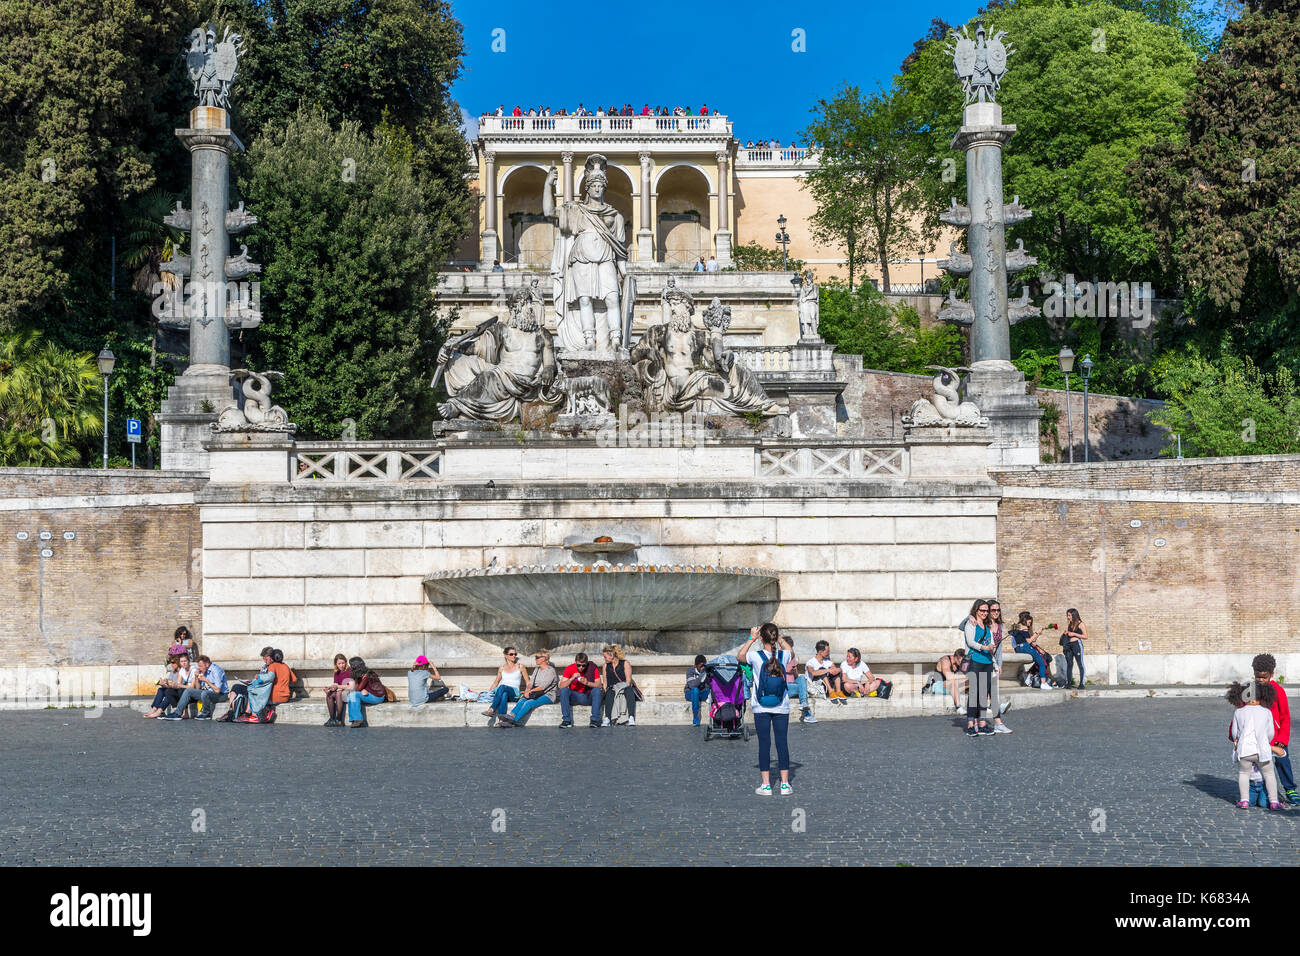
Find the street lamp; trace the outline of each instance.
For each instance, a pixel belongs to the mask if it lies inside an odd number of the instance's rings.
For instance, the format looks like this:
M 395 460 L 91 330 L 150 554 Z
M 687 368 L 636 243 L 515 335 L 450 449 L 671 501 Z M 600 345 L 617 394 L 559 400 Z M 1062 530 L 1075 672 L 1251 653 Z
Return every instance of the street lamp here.
M 1070 374 L 1073 369 L 1075 358 L 1073 351 L 1067 346 L 1063 346 L 1058 356 L 1059 367 L 1065 376 L 1066 388 L 1067 431 L 1069 462 L 1074 463 L 1073 452 L 1072 421 L 1070 390 Z
M 1085 463 L 1090 462 L 1090 445 L 1088 415 L 1088 395 L 1090 374 L 1094 363 L 1086 353 L 1081 365 L 1083 373 L 1084 393 L 1083 421 L 1085 445 Z
M 788 221 L 782 213 L 777 220 L 780 231 L 775 235 L 776 242 L 782 245 L 783 251 L 783 272 L 788 268 L 788 245 L 790 238 L 788 233 L 785 228 Z
M 104 412 L 103 427 L 103 452 L 102 465 L 105 470 L 108 466 L 108 381 L 113 371 L 115 364 L 115 357 L 112 351 L 105 346 L 98 355 L 97 360 L 98 367 L 103 379 Z

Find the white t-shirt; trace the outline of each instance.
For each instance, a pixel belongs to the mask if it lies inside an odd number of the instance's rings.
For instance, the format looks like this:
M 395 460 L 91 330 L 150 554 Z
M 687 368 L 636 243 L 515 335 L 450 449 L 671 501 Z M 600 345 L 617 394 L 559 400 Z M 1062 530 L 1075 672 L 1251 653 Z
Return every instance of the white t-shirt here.
M 1253 757 L 1259 764 L 1270 763 L 1273 759 L 1270 743 L 1275 733 L 1274 721 L 1270 710 L 1262 705 L 1250 705 L 1238 707 L 1234 713 L 1231 730 L 1234 741 L 1234 759 Z
M 754 682 L 751 694 L 751 708 L 754 713 L 783 714 L 789 715 L 790 711 L 790 699 L 788 691 L 778 706 L 769 708 L 761 706 L 758 702 L 758 688 L 764 664 L 762 657 L 760 657 L 761 645 L 756 644 L 746 655 L 746 662 L 751 666 L 754 676 Z M 788 666 L 794 656 L 788 651 L 778 651 L 783 666 Z M 763 652 L 770 663 L 772 656 Z
M 834 661 L 828 656 L 824 662 L 820 660 L 814 655 L 805 662 L 805 671 L 811 680 L 812 678 L 811 672 L 814 670 L 819 671 L 824 671 L 835 665 Z
M 861 681 L 865 675 L 869 673 L 869 668 L 865 660 L 859 658 L 857 666 L 851 666 L 846 660 L 840 664 L 842 675 L 846 680 Z

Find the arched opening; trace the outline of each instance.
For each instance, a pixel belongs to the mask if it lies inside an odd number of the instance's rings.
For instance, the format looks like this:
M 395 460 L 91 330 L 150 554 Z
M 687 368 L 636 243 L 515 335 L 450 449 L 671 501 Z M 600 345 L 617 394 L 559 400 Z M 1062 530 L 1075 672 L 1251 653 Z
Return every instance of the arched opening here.
M 701 256 L 708 257 L 712 252 L 711 244 L 710 185 L 704 173 L 693 166 L 681 165 L 668 168 L 659 178 L 656 189 L 658 199 L 657 246 L 660 262 L 691 265 Z
M 501 246 L 503 263 L 514 264 L 524 268 L 549 268 L 554 243 L 555 221 L 542 216 L 542 194 L 547 170 L 532 164 L 509 169 L 502 186 L 503 220 L 501 224 Z

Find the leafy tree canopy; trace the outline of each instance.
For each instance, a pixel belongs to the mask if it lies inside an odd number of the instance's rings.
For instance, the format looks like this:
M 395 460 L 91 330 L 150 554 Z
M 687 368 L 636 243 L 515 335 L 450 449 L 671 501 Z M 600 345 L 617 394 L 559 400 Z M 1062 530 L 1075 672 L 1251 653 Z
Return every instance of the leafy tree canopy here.
M 863 355 L 863 368 L 885 371 L 924 373 L 929 365 L 956 366 L 961 364 L 963 339 L 960 331 L 951 325 L 923 326 L 915 310 L 905 305 L 891 305 L 871 283 L 864 281 L 855 288 L 836 283 L 822 284 L 820 291 L 820 334 L 842 353 Z

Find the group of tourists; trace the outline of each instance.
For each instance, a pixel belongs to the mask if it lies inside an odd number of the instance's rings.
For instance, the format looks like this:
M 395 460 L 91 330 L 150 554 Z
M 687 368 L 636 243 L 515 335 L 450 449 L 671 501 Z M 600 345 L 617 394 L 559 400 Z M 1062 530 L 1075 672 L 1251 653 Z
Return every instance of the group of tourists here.
M 149 719 L 176 720 L 195 719 L 204 720 L 213 719 L 217 704 L 225 700 L 228 706 L 225 714 L 216 720 L 268 723 L 275 719 L 275 705 L 291 700 L 291 685 L 298 683 L 298 677 L 286 663 L 281 650 L 268 646 L 261 650 L 263 665 L 259 672 L 244 682 L 230 682 L 225 670 L 201 653 L 187 627 L 177 627 L 167 654 L 163 675 L 156 682 L 157 689 L 150 708 L 143 716 Z
M 545 705 L 559 703 L 561 708 L 561 729 L 574 727 L 574 707 L 590 707 L 589 727 L 594 728 L 636 724 L 636 704 L 645 698 L 633 679 L 632 666 L 620 645 L 606 645 L 602 650 L 603 664 L 598 666 L 584 652 L 577 653 L 572 663 L 559 672 L 552 666 L 550 651 L 540 650 L 533 653 L 534 669 L 531 674 L 520 661 L 517 648 L 505 647 L 503 664 L 498 668 L 494 681 L 485 693 L 489 706 L 482 714 L 499 728 L 516 727 L 535 709 Z
M 719 115 L 717 109 L 710 109 L 706 104 L 701 106 L 697 113 L 690 107 L 678 106 L 671 108 L 664 106 L 651 107 L 647 102 L 639 111 L 628 102 L 622 105 L 598 106 L 593 110 L 585 107 L 584 103 L 579 103 L 577 107 L 571 112 L 564 108 L 553 110 L 548 106 L 540 106 L 524 108 L 518 105 L 508 111 L 502 103 L 495 111 L 495 116 L 530 117 L 573 116 L 666 116 Z

